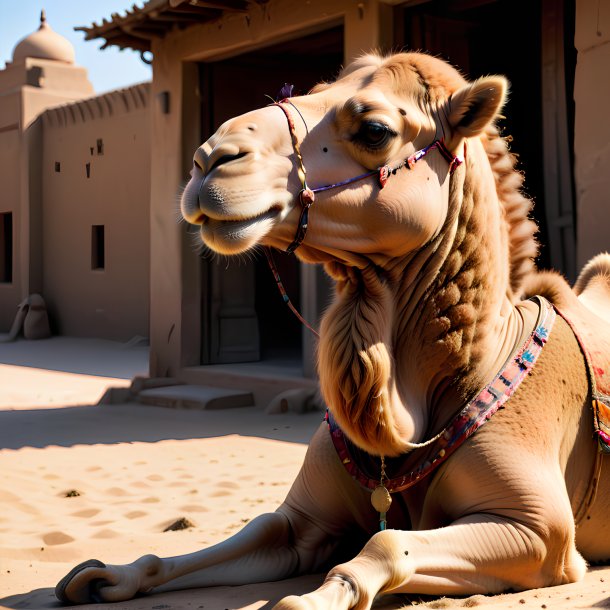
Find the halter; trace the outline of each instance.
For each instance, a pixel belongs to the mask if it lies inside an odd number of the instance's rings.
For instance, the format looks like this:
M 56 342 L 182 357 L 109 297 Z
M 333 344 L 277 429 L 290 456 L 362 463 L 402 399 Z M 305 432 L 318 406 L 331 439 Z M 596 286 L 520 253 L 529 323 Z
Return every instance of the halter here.
M 298 194 L 298 198 L 301 205 L 301 211 L 295 237 L 286 250 L 287 254 L 292 254 L 303 242 L 307 232 L 309 211 L 315 200 L 315 194 L 342 187 L 376 175 L 379 188 L 383 189 L 389 178 L 405 167 L 412 169 L 415 164 L 433 150 L 437 149 L 449 164 L 449 170 L 451 174 L 463 163 L 464 158 L 454 155 L 449 151 L 444 143 L 444 138 L 434 140 L 431 144 L 415 152 L 398 164 L 394 166 L 385 165 L 378 168 L 339 182 L 325 185 L 312 189 L 308 186 L 306 177 L 307 173 L 296 132 L 295 124 L 286 104 L 290 104 L 300 116 L 308 134 L 309 129 L 303 116 L 297 107 L 290 101 L 289 97 L 285 97 L 278 102 L 271 104 L 280 108 L 286 117 L 294 151 L 298 165 L 297 172 L 302 187 Z M 264 249 L 271 270 L 283 300 L 295 315 L 315 336 L 319 338 L 319 334 L 301 315 L 291 302 L 281 280 L 271 252 L 268 247 Z M 290 94 L 292 87 L 286 84 L 282 91 Z
M 296 158 L 298 163 L 297 172 L 302 188 L 298 194 L 298 198 L 302 208 L 295 237 L 286 250 L 287 253 L 292 253 L 301 245 L 307 233 L 309 209 L 315 201 L 315 194 L 345 186 L 370 177 L 377 176 L 377 182 L 380 189 L 384 188 L 389 178 L 405 167 L 412 169 L 416 163 L 436 148 L 449 164 L 449 170 L 451 174 L 463 163 L 464 158 L 453 154 L 449 151 L 444 142 L 444 138 L 437 139 L 427 146 L 415 152 L 395 166 L 385 165 L 378 168 L 339 182 L 325 185 L 312 189 L 308 186 L 306 178 L 307 174 L 296 131 L 294 122 L 286 104 L 292 105 L 302 118 L 307 130 L 307 125 L 299 110 L 287 97 L 280 101 L 273 104 L 281 109 L 286 117 Z

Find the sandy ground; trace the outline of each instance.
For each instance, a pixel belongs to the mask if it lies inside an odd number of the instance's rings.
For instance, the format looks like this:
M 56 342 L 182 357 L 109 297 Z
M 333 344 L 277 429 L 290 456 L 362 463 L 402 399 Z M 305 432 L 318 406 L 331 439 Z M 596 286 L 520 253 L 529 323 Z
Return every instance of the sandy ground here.
M 55 340 L 42 346 L 25 342 L 0 347 L 0 383 L 0 609 L 41 609 L 58 607 L 52 587 L 75 563 L 94 557 L 109 563 L 125 563 L 149 552 L 164 556 L 190 552 L 225 539 L 258 514 L 273 510 L 285 495 L 303 459 L 307 441 L 319 424 L 321 414 L 269 416 L 254 408 L 212 412 L 179 411 L 131 404 L 94 406 L 107 387 L 126 386 L 130 377 L 145 370 L 146 351 L 140 348 L 124 349 L 118 345 Z M 394 609 L 413 606 L 437 608 L 555 608 L 559 609 L 610 608 L 610 567 L 591 568 L 582 583 L 512 594 L 451 599 L 447 598 L 393 597 L 377 603 L 375 609 Z M 282 596 L 309 591 L 322 581 L 321 574 L 276 583 L 175 592 L 144 597 L 124 603 L 81 606 L 98 610 L 179 610 L 270 609 Z M 192 527 L 179 531 L 162 531 L 181 517 L 190 520 Z

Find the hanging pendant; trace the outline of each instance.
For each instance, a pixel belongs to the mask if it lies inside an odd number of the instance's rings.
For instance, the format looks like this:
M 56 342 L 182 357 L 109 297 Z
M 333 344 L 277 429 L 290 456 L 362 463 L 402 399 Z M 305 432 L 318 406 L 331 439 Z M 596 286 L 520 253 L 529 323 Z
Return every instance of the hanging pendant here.
M 386 530 L 387 524 L 386 514 L 390 507 L 392 502 L 391 496 L 387 488 L 382 483 L 376 487 L 371 496 L 371 502 L 376 511 L 379 513 L 379 517 L 380 531 Z
M 386 515 L 391 505 L 392 501 L 391 494 L 385 486 L 383 481 L 386 479 L 385 466 L 385 460 L 383 456 L 381 458 L 381 472 L 380 483 L 374 490 L 371 495 L 371 502 L 376 511 L 379 513 L 379 521 L 380 531 L 386 530 L 387 525 L 387 520 Z

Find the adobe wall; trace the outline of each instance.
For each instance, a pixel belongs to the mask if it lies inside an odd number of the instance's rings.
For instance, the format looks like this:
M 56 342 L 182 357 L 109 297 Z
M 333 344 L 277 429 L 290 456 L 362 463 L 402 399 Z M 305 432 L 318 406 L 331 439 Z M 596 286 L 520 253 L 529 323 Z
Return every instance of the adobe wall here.
M 0 276 L 0 332 L 8 332 L 16 314 L 18 305 L 22 299 L 21 293 L 20 270 L 18 253 L 21 246 L 19 237 L 21 226 L 20 208 L 19 204 L 20 196 L 19 171 L 20 167 L 21 139 L 20 134 L 16 127 L 5 131 L 0 131 L 0 183 L 2 187 L 0 198 L 0 214 L 12 213 L 13 239 L 11 258 L 12 277 L 10 281 L 2 281 Z M 0 257 L 4 256 L 0 252 Z
M 4 69 L 0 74 L 0 183 L 2 187 L 0 194 L 0 214 L 12 213 L 12 224 L 11 281 L 0 281 L 0 333 L 8 332 L 16 314 L 18 304 L 23 300 L 21 276 L 22 268 L 20 262 L 22 218 L 20 201 L 21 195 L 20 171 L 22 154 L 21 113 L 21 96 L 19 87 L 20 83 L 15 73 Z M 0 244 L 5 245 L 3 240 L 0 236 Z
M 578 52 L 575 83 L 575 174 L 577 205 L 577 268 L 582 267 L 590 257 L 601 251 L 610 251 L 610 159 L 610 122 L 608 118 L 608 101 L 610 97 L 610 3 L 597 0 L 576 0 L 575 45 Z
M 0 214 L 12 213 L 12 281 L 2 281 L 7 275 L 4 249 L 0 252 L 0 332 L 6 332 L 10 329 L 19 303 L 30 294 L 42 291 L 42 248 L 41 193 L 42 129 L 40 115 L 46 109 L 93 94 L 93 88 L 87 77 L 87 70 L 81 67 L 37 58 L 27 58 L 18 62 L 7 63 L 6 69 L 0 70 L 0 178 L 2 186 L 0 198 Z M 4 239 L 0 239 L 0 244 L 4 247 Z
M 93 337 L 125 341 L 137 335 L 148 337 L 149 303 L 150 133 L 149 85 L 143 84 L 46 111 L 42 117 L 43 148 L 42 161 L 43 292 L 55 332 L 70 336 Z M 103 227 L 104 244 L 103 259 L 93 243 L 100 235 L 95 227 Z
M 258 48 L 343 24 L 344 28 L 344 54 L 347 61 L 373 48 L 381 46 L 390 39 L 389 18 L 391 8 L 376 0 L 359 3 L 343 0 L 271 0 L 263 5 L 250 4 L 248 14 L 231 15 L 222 20 L 222 27 L 217 23 L 197 25 L 153 41 L 154 71 L 152 86 L 151 199 L 151 336 L 150 375 L 155 376 L 176 375 L 182 367 L 200 365 L 201 309 L 202 295 L 200 262 L 195 254 L 184 224 L 178 226 L 173 206 L 180 186 L 188 177 L 194 151 L 199 144 L 199 107 L 196 61 L 223 59 Z M 165 114 L 157 101 L 162 94 L 169 94 L 170 106 L 169 113 Z M 315 314 L 304 309 L 303 314 L 314 320 Z M 305 345 L 305 352 L 313 353 L 312 345 Z

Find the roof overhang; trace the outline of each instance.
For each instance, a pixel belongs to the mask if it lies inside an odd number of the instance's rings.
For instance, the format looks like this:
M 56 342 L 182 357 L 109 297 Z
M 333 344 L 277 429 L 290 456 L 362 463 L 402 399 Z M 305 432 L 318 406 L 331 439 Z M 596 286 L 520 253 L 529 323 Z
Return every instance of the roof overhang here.
M 192 25 L 219 20 L 227 14 L 248 13 L 248 5 L 252 3 L 263 4 L 269 0 L 149 0 L 141 8 L 134 4 L 124 15 L 113 13 L 109 19 L 104 18 L 101 23 L 94 23 L 89 26 L 80 26 L 73 29 L 85 32 L 85 40 L 100 38 L 105 41 L 101 47 L 117 46 L 121 49 L 129 48 L 139 51 L 145 60 L 143 54 L 151 50 L 151 42 L 166 36 L 169 32 L 186 28 Z

